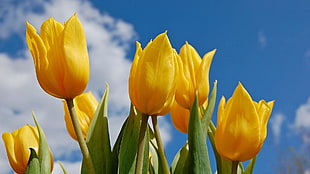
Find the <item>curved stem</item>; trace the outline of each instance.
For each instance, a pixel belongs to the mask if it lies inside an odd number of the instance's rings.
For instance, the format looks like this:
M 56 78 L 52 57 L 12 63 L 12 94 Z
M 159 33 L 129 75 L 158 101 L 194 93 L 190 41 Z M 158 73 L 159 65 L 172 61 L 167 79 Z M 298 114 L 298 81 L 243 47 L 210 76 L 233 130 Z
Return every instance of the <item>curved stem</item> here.
M 142 115 L 142 119 L 140 129 L 139 139 L 138 144 L 138 152 L 136 162 L 136 166 L 135 173 L 138 174 L 142 174 L 143 169 L 143 165 L 145 144 L 146 137 L 145 135 L 148 122 L 149 115 L 143 114 Z
M 161 138 L 159 128 L 157 122 L 157 116 L 151 116 L 152 118 L 152 122 L 155 136 L 158 148 L 158 153 L 161 160 L 161 162 L 163 169 L 163 173 L 165 174 L 169 174 L 170 172 L 170 171 L 166 157 L 164 150 L 163 144 Z
M 95 171 L 91 157 L 83 135 L 82 132 L 78 119 L 77 115 L 75 111 L 74 106 L 73 99 L 66 99 L 66 101 L 70 115 L 75 132 L 77 136 L 79 145 L 84 159 L 86 163 L 87 171 L 88 174 L 95 174 Z
M 232 161 L 231 174 L 237 174 L 238 167 L 238 163 L 240 162 L 237 161 Z

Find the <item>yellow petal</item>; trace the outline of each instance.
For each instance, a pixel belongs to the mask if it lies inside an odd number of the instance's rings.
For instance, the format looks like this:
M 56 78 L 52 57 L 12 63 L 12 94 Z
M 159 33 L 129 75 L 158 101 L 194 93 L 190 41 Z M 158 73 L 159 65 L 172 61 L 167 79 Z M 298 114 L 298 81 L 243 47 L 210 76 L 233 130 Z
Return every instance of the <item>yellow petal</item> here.
M 170 115 L 172 122 L 174 126 L 177 130 L 181 132 L 186 133 L 188 132 L 188 125 L 190 116 L 190 112 L 189 110 L 182 107 L 176 102 L 174 102 L 172 109 L 171 107 Z
M 62 40 L 64 26 L 59 22 L 52 18 L 50 18 L 42 24 L 40 32 L 40 36 L 44 44 L 47 51 L 46 68 L 37 70 L 38 82 L 39 80 L 40 84 L 45 91 L 53 96 L 61 98 L 61 97 L 65 92 L 65 88 L 63 82 L 64 70 L 65 72 L 64 61 L 65 59 L 63 51 L 63 44 Z
M 137 95 L 139 95 L 139 91 L 137 91 L 137 86 L 136 88 L 137 80 L 137 67 L 142 51 L 141 44 L 138 42 L 136 42 L 136 51 L 132 64 L 129 77 L 129 95 L 132 102 L 137 108 L 140 108 L 140 104 L 141 103 L 137 102 Z
M 87 46 L 86 39 L 83 27 L 76 15 L 74 15 L 65 23 L 65 27 L 63 33 L 63 46 L 65 59 L 64 66 L 65 67 L 64 82 L 66 93 L 69 98 L 73 98 L 78 95 L 82 93 L 85 89 L 87 85 L 89 77 L 89 62 Z
M 205 56 L 203 58 L 196 75 L 196 82 L 197 80 L 196 86 L 197 84 L 196 88 L 198 92 L 199 106 L 201 106 L 208 98 L 210 88 L 209 85 L 209 73 L 212 60 L 216 51 L 215 49 L 205 54 Z
M 181 71 L 177 83 L 176 99 L 177 101 L 182 107 L 189 108 L 192 106 L 197 88 L 196 74 L 202 61 L 201 58 L 197 52 L 187 41 L 181 48 L 180 51 L 181 65 Z

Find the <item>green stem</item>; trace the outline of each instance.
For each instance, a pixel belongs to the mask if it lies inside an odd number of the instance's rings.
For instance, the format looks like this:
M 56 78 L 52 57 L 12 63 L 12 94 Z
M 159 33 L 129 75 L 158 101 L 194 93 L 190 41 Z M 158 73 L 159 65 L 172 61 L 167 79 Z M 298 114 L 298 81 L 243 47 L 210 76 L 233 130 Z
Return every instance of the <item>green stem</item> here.
M 231 174 L 237 174 L 238 167 L 238 163 L 240 162 L 237 161 L 232 161 Z
M 163 169 L 163 173 L 165 174 L 169 174 L 170 172 L 170 171 L 166 157 L 164 150 L 163 144 L 161 139 L 160 134 L 159 128 L 157 122 L 157 116 L 152 116 L 152 122 L 155 136 L 158 148 L 158 153 L 161 160 L 161 162 Z
M 78 139 L 78 142 L 84 159 L 86 163 L 87 171 L 88 174 L 95 174 L 95 171 L 91 157 L 82 132 L 74 106 L 73 99 L 66 99 L 66 101 L 69 111 L 73 126 Z
M 136 163 L 136 174 L 142 174 L 143 168 L 144 153 L 146 137 L 145 135 L 148 122 L 149 115 L 143 114 L 142 115 L 142 119 L 140 129 L 139 139 L 138 144 L 138 151 Z

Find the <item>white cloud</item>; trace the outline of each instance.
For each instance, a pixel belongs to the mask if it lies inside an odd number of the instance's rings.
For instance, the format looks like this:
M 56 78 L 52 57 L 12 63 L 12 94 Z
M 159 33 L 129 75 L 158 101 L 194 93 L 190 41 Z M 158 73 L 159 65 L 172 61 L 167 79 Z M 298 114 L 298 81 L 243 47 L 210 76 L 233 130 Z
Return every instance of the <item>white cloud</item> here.
M 310 99 L 309 97 L 308 101 L 300 106 L 299 107 L 296 112 L 295 120 L 293 126 L 293 128 L 298 129 L 310 129 Z
M 130 43 L 132 44 L 136 38 L 136 34 L 132 25 L 123 21 L 101 13 L 98 9 L 94 8 L 90 2 L 86 0 L 69 0 L 65 1 L 61 0 L 46 1 L 42 0 L 18 1 L 14 3 L 12 1 L 4 0 L 0 5 L 0 39 L 4 40 L 8 39 L 13 35 L 17 35 L 23 40 L 25 46 L 25 21 L 27 20 L 39 30 L 41 23 L 52 16 L 57 20 L 61 22 L 65 21 L 76 12 L 82 23 L 86 33 L 89 49 L 89 54 L 91 66 L 91 75 L 89 83 L 88 90 L 92 90 L 98 100 L 101 93 L 104 91 L 106 81 L 110 86 L 109 105 L 111 138 L 113 142 L 119 131 L 121 125 L 127 116 L 129 105 L 129 101 L 127 91 L 127 81 L 131 62 L 126 56 Z M 26 47 L 21 50 L 17 50 L 19 57 L 10 57 L 9 53 L 0 52 L 0 120 L 0 132 L 10 132 L 28 123 L 33 125 L 33 121 L 31 115 L 33 111 L 44 130 L 56 161 L 61 158 L 66 160 L 62 161 L 70 173 L 77 173 L 80 163 L 69 161 L 74 156 L 79 156 L 75 154 L 79 148 L 77 142 L 73 141 L 67 134 L 63 117 L 63 106 L 60 100 L 50 96 L 43 91 L 38 84 L 34 71 L 32 58 Z M 10 169 L 5 153 L 3 145 L 0 149 L 0 163 L 1 173 L 9 173 Z M 169 133 L 170 129 L 170 125 L 163 120 L 158 123 L 165 133 L 163 135 L 164 142 L 168 142 L 171 138 Z M 59 173 L 60 169 L 56 163 L 54 173 Z
M 262 48 L 266 47 L 267 43 L 267 38 L 264 32 L 263 31 L 259 31 L 258 34 L 258 42 Z
M 270 120 L 270 124 L 272 133 L 275 139 L 275 143 L 279 143 L 281 132 L 281 127 L 283 123 L 284 119 L 285 121 L 285 116 L 283 114 L 279 113 L 275 114 L 273 114 Z
M 299 133 L 302 139 L 305 144 L 310 144 L 310 96 L 305 104 L 300 105 L 296 111 L 295 119 L 293 125 L 292 123 L 291 127 L 296 133 Z

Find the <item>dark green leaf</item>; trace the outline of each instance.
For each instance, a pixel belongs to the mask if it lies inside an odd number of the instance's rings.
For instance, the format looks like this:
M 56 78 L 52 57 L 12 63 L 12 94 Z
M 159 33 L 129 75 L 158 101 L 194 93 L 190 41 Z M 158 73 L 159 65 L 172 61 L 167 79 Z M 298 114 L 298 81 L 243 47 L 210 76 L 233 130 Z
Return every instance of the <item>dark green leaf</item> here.
M 191 108 L 190 113 L 190 117 L 188 133 L 189 155 L 187 162 L 189 165 L 188 170 L 189 168 L 189 173 L 198 174 L 211 174 L 212 172 L 210 166 L 210 164 L 206 142 L 206 137 L 202 129 L 199 110 L 198 99 L 197 94 L 196 96 L 193 105 Z
M 138 143 L 140 126 L 141 124 L 142 114 L 136 110 L 135 109 L 134 107 L 131 107 L 130 113 L 125 126 L 121 143 L 120 145 L 118 162 L 119 166 L 119 172 L 120 174 L 124 173 L 128 174 L 130 173 L 134 173 L 135 171 L 136 156 L 138 148 Z

